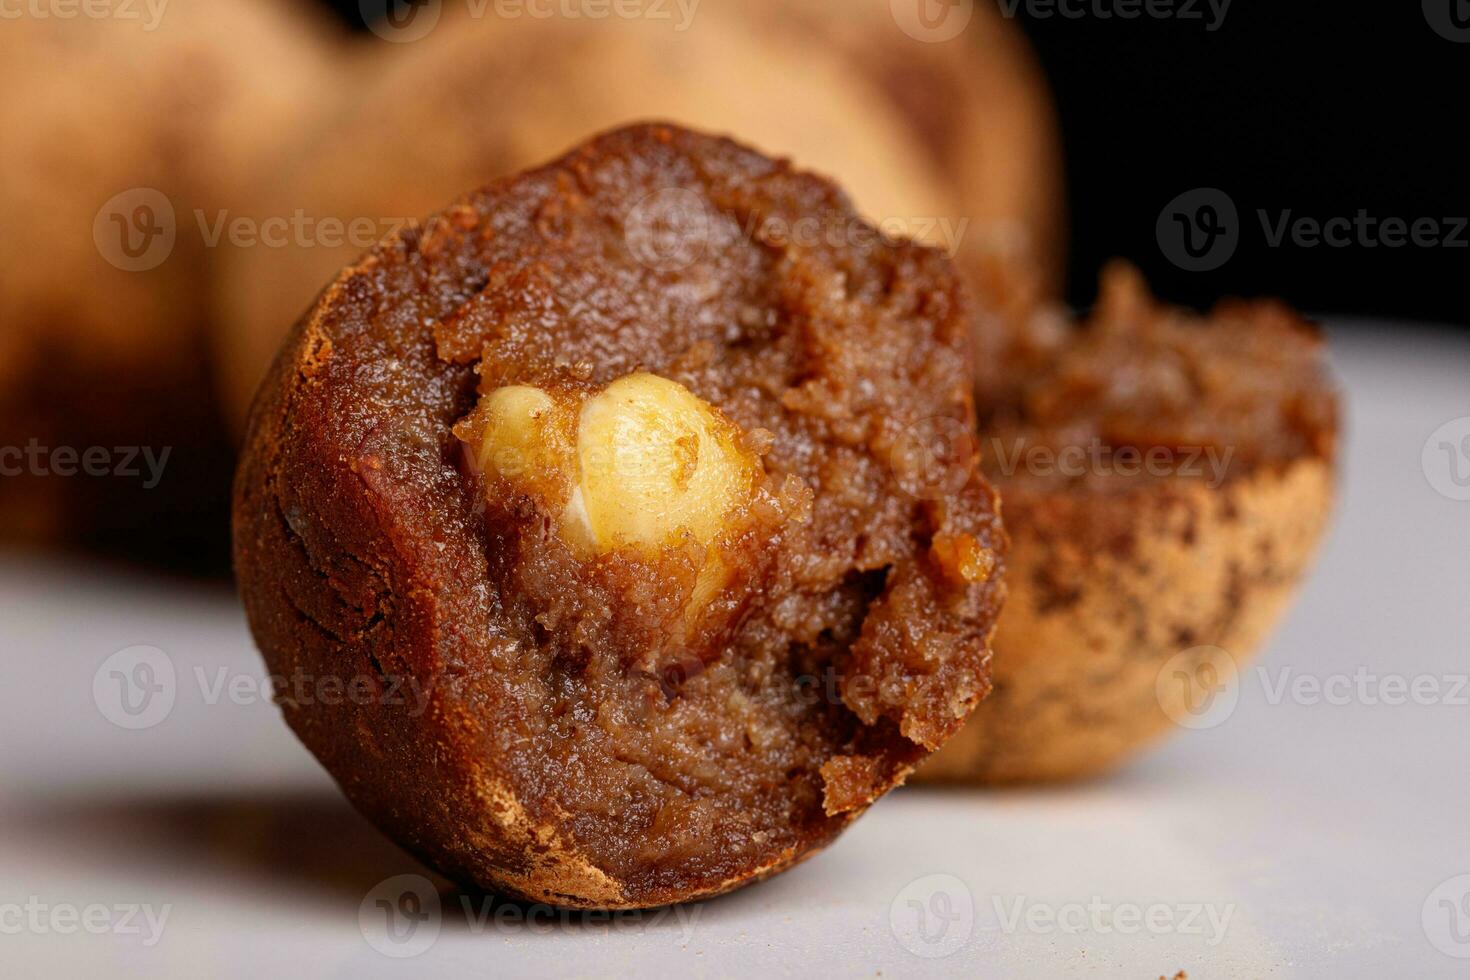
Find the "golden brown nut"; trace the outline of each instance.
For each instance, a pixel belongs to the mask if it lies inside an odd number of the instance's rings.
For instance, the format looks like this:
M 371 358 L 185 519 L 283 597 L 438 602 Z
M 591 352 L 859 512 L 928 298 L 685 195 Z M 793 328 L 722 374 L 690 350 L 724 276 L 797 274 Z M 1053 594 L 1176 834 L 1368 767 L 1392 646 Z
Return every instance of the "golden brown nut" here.
M 626 546 L 653 557 L 687 538 L 707 548 L 729 530 L 733 514 L 753 500 L 759 461 L 742 446 L 743 434 L 718 411 L 675 381 L 639 371 L 613 381 L 597 392 L 553 395 L 532 385 L 501 386 L 483 397 L 476 413 L 456 430 L 475 457 L 479 468 L 518 492 L 534 496 L 569 545 L 586 554 L 604 554 Z
M 239 422 L 282 337 L 329 276 L 394 227 L 419 218 L 463 187 L 542 162 L 597 131 L 636 120 L 665 119 L 731 135 L 841 181 L 866 217 L 896 224 L 887 230 L 941 244 L 936 219 L 961 214 L 924 149 L 915 145 L 897 107 L 878 97 L 839 53 L 814 47 L 801 36 L 758 36 L 739 18 L 726 17 L 713 6 L 699 8 L 687 28 L 665 20 L 509 18 L 447 10 L 430 35 L 412 44 L 383 44 L 366 58 L 364 84 L 353 94 L 335 126 L 305 135 L 295 156 L 256 200 L 252 210 L 261 215 L 344 222 L 331 239 L 312 233 L 286 247 L 236 250 L 218 296 L 223 327 L 217 338 L 217 364 L 227 400 Z
M 1336 436 L 1335 399 L 1316 332 L 1278 303 L 1224 303 L 1207 320 L 1154 304 L 1137 272 L 1120 264 L 1107 271 L 1098 310 L 1079 330 L 1042 310 L 982 321 L 982 332 L 1014 331 L 1017 336 L 987 346 L 1010 355 L 982 374 L 977 397 L 987 472 L 1001 491 L 1011 547 L 1008 602 L 995 636 L 995 690 L 962 732 L 921 770 L 921 779 L 1007 783 L 1068 779 L 1108 770 L 1189 718 L 1206 684 L 1220 680 L 1221 648 L 1238 664 L 1255 653 L 1308 569 L 1332 509 Z
M 237 189 L 267 167 L 268 147 L 299 126 L 314 95 L 325 89 L 327 51 L 317 23 L 290 6 L 254 0 L 192 1 L 138 6 L 105 17 L 21 15 L 0 25 L 0 126 L 4 173 L 0 194 L 0 448 L 36 446 L 37 454 L 0 479 L 0 536 L 10 539 L 104 543 L 132 549 L 197 549 L 201 522 L 212 521 L 221 556 L 231 458 L 205 356 L 207 233 L 236 206 Z M 90 469 L 112 475 L 66 477 L 65 451 L 83 454 L 100 446 Z M 144 486 L 153 478 L 133 447 L 147 447 L 162 470 L 157 486 Z

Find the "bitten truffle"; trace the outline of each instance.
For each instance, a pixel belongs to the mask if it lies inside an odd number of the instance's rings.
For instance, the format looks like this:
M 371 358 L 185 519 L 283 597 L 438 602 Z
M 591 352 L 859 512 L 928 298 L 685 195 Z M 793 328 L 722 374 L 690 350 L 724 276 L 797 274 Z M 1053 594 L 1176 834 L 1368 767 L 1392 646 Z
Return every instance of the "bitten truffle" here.
M 1014 276 L 991 279 L 982 293 L 1004 298 L 978 318 L 977 400 L 985 469 L 1002 494 L 1011 541 L 1009 600 L 996 635 L 995 692 L 961 733 L 921 771 L 922 778 L 964 782 L 1013 783 L 1078 778 L 1112 769 L 1205 708 L 1211 695 L 1263 642 L 1309 568 L 1332 511 L 1337 445 L 1337 398 L 1317 329 L 1278 301 L 1227 301 L 1206 317 L 1155 302 L 1138 271 L 1120 262 L 1106 270 L 1097 307 L 1086 321 L 1076 325 L 1044 309 Z
M 235 562 L 252 629 L 273 673 L 336 681 L 359 696 L 290 701 L 286 719 L 364 813 L 409 849 L 460 882 L 566 907 L 636 908 L 715 895 L 786 868 L 820 848 L 958 729 L 988 689 L 988 642 L 1003 596 L 1005 538 L 974 448 L 970 383 L 968 296 L 945 255 L 912 242 L 878 236 L 834 185 L 728 141 L 667 126 L 640 125 L 600 137 L 551 165 L 489 185 L 384 242 L 339 275 L 294 330 L 253 410 L 235 498 Z M 821 233 L 797 238 L 786 231 L 801 219 Z

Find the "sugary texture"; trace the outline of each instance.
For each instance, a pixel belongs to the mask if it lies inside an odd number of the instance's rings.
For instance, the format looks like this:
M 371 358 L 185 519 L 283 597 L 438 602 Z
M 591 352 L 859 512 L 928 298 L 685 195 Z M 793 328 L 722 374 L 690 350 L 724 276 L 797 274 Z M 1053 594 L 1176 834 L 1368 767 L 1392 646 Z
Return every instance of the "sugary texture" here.
M 268 0 L 181 0 L 165 6 L 131 5 L 132 16 L 6 16 L 0 28 L 0 222 L 0 449 L 29 446 L 83 452 L 99 446 L 118 470 L 142 469 L 137 447 L 168 458 L 159 484 L 126 475 L 59 477 L 27 465 L 23 474 L 0 477 L 0 537 L 10 542 L 82 544 L 185 565 L 226 567 L 231 440 L 219 413 L 205 347 L 208 268 L 215 251 L 204 230 L 237 217 L 240 189 L 270 166 L 270 147 L 309 118 L 312 99 L 328 87 L 331 41 L 299 6 Z
M 691 19 L 475 16 L 467 6 L 446 4 L 432 34 L 412 44 L 381 43 L 365 55 L 361 76 L 329 123 L 301 134 L 294 151 L 260 188 L 247 211 L 262 216 L 302 214 L 310 222 L 341 222 L 334 238 L 316 234 L 286 247 L 234 250 L 221 288 L 218 375 L 237 422 L 243 422 L 250 401 L 283 337 L 332 275 L 396 225 L 421 219 L 465 188 L 540 164 L 600 131 L 654 117 L 733 137 L 837 180 L 851 195 L 858 211 L 875 223 L 897 220 L 912 238 L 934 230 L 934 219 L 965 213 L 942 183 L 934 163 L 911 137 L 903 115 L 841 57 L 795 36 L 774 37 L 753 31 L 740 0 L 703 0 Z
M 493 184 L 375 249 L 340 275 L 292 335 L 257 402 L 236 491 L 236 565 L 252 628 L 273 670 L 286 676 L 365 675 L 384 688 L 405 675 L 431 694 L 423 711 L 380 702 L 288 704 L 287 720 L 365 814 L 449 875 L 483 887 L 574 907 L 641 907 L 718 893 L 779 870 L 814 852 L 956 730 L 987 689 L 987 643 L 1002 596 L 1004 536 L 976 460 L 973 425 L 967 346 L 970 306 L 951 264 L 937 251 L 872 235 L 834 185 L 723 140 L 650 124 L 607 134 L 544 169 Z M 587 448 L 623 453 L 642 440 L 651 458 L 623 457 L 639 480 L 668 480 L 670 512 L 647 523 L 584 499 L 582 517 L 568 514 L 574 493 L 613 498 L 646 490 L 587 482 Z M 802 217 L 825 232 L 804 245 L 770 232 Z
M 985 469 L 1000 490 L 1013 547 L 1009 562 L 1010 597 L 996 636 L 995 692 L 957 737 L 922 770 L 922 777 L 954 781 L 1019 782 L 1073 778 L 1113 768 L 1186 716 L 1185 690 L 1161 673 L 1203 670 L 1224 650 L 1240 665 L 1253 654 L 1288 603 L 1312 559 L 1332 509 L 1338 406 L 1319 332 L 1279 303 L 1228 301 L 1205 317 L 1157 304 L 1134 269 L 1119 263 L 1106 270 L 1098 305 L 1086 323 L 1073 325 L 1026 292 L 1024 281 L 992 279 L 985 288 L 992 301 L 979 318 L 977 402 Z

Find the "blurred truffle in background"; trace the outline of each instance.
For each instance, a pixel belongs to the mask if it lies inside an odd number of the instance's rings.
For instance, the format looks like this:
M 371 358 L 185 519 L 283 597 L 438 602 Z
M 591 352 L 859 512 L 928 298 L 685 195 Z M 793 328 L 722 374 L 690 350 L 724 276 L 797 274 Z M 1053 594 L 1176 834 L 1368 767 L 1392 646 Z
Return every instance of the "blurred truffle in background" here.
M 404 44 L 364 41 L 369 51 L 336 119 L 318 131 L 303 131 L 289 160 L 255 187 L 251 211 L 258 221 L 293 219 L 297 227 L 287 248 L 234 248 L 218 284 L 217 364 L 231 420 L 240 427 L 255 389 L 286 332 L 335 273 L 378 237 L 483 183 L 551 158 L 590 134 L 636 120 L 661 119 L 728 134 L 835 178 L 850 190 L 860 211 L 884 227 L 977 257 L 1003 257 L 1006 266 L 1034 266 L 1041 281 L 1054 283 L 1061 265 L 1062 185 L 1059 146 L 1045 84 L 1017 28 L 990 9 L 978 10 L 965 33 L 942 42 L 911 36 L 894 17 L 887 0 L 705 1 L 686 24 L 676 19 L 497 17 L 496 8 L 449 7 L 423 38 Z
M 156 18 L 24 16 L 6 21 L 0 33 L 0 160 L 5 176 L 0 188 L 0 443 L 0 539 L 13 543 L 82 546 L 191 569 L 222 567 L 227 553 L 227 500 L 232 458 L 206 355 L 210 256 L 205 234 L 219 216 L 236 208 L 235 192 L 270 163 L 280 134 L 299 132 L 314 100 L 333 83 L 331 33 L 297 6 L 258 0 L 174 0 Z
M 831 49 L 841 55 L 863 79 L 867 91 L 890 105 L 904 122 L 903 137 L 922 150 L 958 214 L 969 220 L 962 254 L 1030 273 L 1048 296 L 1061 289 L 1064 270 L 1066 212 L 1061 140 L 1047 81 L 1024 33 L 992 5 L 956 6 L 954 16 L 925 23 L 921 3 L 907 17 L 889 0 L 848 0 L 835 6 L 828 0 L 722 0 L 726 6 L 757 22 L 767 35 L 787 36 L 807 48 Z
M 1324 339 L 1314 326 L 1280 302 L 1226 300 L 1205 316 L 1155 300 L 1137 268 L 1115 261 L 1102 274 L 1098 304 L 1084 321 L 1059 316 L 1020 280 L 993 280 L 990 288 L 1015 290 L 986 308 L 976 327 L 987 353 L 977 360 L 976 399 L 984 471 L 1002 496 L 1009 543 L 1006 605 L 994 637 L 993 690 L 959 733 L 917 775 L 922 780 L 1000 784 L 1076 779 L 1107 772 L 1186 723 L 1215 695 L 1214 683 L 1259 650 L 1309 572 L 1334 510 L 1340 408 Z

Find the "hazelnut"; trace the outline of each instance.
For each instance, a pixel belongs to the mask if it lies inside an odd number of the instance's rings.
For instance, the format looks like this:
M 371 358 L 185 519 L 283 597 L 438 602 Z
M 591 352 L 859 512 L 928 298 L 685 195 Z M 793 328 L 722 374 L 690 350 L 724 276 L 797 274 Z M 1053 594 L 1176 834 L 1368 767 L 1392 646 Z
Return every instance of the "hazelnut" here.
M 732 514 L 751 499 L 758 474 L 758 463 L 739 443 L 739 430 L 713 407 L 673 381 L 645 372 L 620 378 L 582 406 L 576 439 L 580 481 L 568 511 L 578 510 L 598 551 L 627 546 L 650 556 L 688 536 L 701 545 L 709 545 L 727 529 Z
M 481 465 L 510 482 L 521 482 L 564 469 L 570 446 L 564 432 L 565 420 L 559 406 L 547 393 L 535 387 L 519 385 L 498 388 L 481 401 L 484 426 L 481 448 Z
M 561 536 L 581 552 L 599 554 L 627 548 L 648 559 L 689 540 L 708 547 L 730 528 L 738 511 L 752 500 L 761 472 L 757 457 L 741 445 L 740 430 L 717 410 L 677 383 L 649 373 L 636 373 L 616 380 L 578 405 L 535 387 L 521 385 L 499 388 L 484 396 L 477 411 L 482 468 L 533 495 L 558 514 Z M 697 592 L 710 597 L 724 579 L 716 561 L 701 574 Z M 472 440 L 472 427 L 460 431 Z

